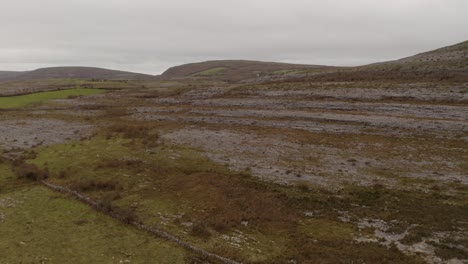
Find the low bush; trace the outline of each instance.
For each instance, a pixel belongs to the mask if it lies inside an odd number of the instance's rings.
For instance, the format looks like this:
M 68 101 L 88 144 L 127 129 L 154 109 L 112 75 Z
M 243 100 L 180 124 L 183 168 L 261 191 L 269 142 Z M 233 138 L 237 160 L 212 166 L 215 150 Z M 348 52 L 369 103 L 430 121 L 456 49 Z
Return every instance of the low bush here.
M 310 189 L 310 184 L 306 181 L 298 181 L 296 184 L 297 188 L 298 188 L 302 191 L 309 191 Z
M 120 194 L 117 192 L 113 192 L 103 196 L 98 203 L 99 205 L 99 209 L 107 213 L 112 213 L 116 215 L 124 221 L 128 223 L 133 222 L 141 222 L 133 209 L 126 208 L 122 208 L 117 206 L 113 203 L 115 200 L 120 198 Z
M 114 213 L 115 213 L 121 217 L 124 221 L 128 223 L 135 222 L 141 222 L 134 210 L 127 208 L 113 207 L 112 209 Z
M 106 109 L 104 114 L 106 117 L 115 118 L 120 118 L 120 117 L 128 115 L 128 113 L 126 109 L 118 107 L 111 107 Z
M 97 164 L 96 168 L 119 168 L 123 167 L 128 168 L 138 168 L 143 162 L 142 160 L 136 159 L 106 159 L 104 160 L 103 160 Z
M 18 178 L 22 178 L 31 180 L 40 181 L 45 179 L 48 178 L 49 174 L 47 170 L 41 169 L 36 166 L 37 165 L 31 164 L 22 163 L 20 164 L 15 165 L 15 172 L 18 177 Z
M 122 187 L 119 182 L 111 180 L 94 180 L 96 179 L 89 180 L 85 180 L 81 180 L 72 182 L 69 187 L 74 190 L 82 192 L 101 190 L 105 190 L 109 191 L 114 190 L 118 190 L 122 189 Z
M 157 141 L 159 139 L 159 135 L 153 131 L 153 126 L 148 124 L 115 124 L 110 126 L 106 129 L 109 138 L 113 133 L 121 134 L 123 138 L 130 139 L 141 139 L 145 141 L 145 143 L 149 143 Z
M 208 229 L 206 225 L 201 223 L 197 223 L 192 226 L 191 233 L 193 235 L 202 238 L 207 239 L 211 236 L 211 232 Z

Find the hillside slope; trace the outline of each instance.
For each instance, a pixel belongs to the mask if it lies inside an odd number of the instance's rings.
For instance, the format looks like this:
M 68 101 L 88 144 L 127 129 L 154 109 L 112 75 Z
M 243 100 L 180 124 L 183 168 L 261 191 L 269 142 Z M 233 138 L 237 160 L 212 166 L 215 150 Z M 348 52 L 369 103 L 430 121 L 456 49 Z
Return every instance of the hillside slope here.
M 122 71 L 91 67 L 52 67 L 50 68 L 43 68 L 31 71 L 21 72 L 0 72 L 0 81 L 24 80 L 43 79 L 60 79 L 64 78 L 83 79 L 97 79 L 120 80 L 131 79 L 129 80 L 149 79 L 154 76 L 144 74 Z
M 261 82 L 266 81 L 283 81 L 289 79 L 303 80 L 332 81 L 382 80 L 405 80 L 438 81 L 444 80 L 468 82 L 468 40 L 458 44 L 422 53 L 412 56 L 392 61 L 376 63 L 354 67 L 338 67 L 311 65 L 302 65 L 281 63 L 235 60 L 229 60 L 211 61 L 181 65 L 170 68 L 160 76 L 165 79 L 195 77 L 200 77 L 225 80 L 229 81 L 254 80 Z
M 403 58 L 398 60 L 367 65 L 362 67 L 373 67 L 377 69 L 382 69 L 394 67 L 404 70 L 429 71 L 446 70 L 464 71 L 468 70 L 468 41 L 466 41 L 461 43 L 418 54 L 413 56 Z
M 192 63 L 171 67 L 160 76 L 155 76 L 144 74 L 91 67 L 63 67 L 43 68 L 31 71 L 20 72 L 8 71 L 0 71 L 0 82 L 33 80 L 38 79 L 96 79 L 119 80 L 163 79 L 186 78 L 207 78 L 226 81 L 238 81 L 255 79 L 259 81 L 281 81 L 286 79 L 330 81 L 382 80 L 435 80 L 468 81 L 468 40 L 455 45 L 449 46 L 393 61 L 383 62 L 354 67 L 338 67 L 315 65 L 308 65 L 242 60 L 221 60 Z
M 10 80 L 15 78 L 20 75 L 24 73 L 23 72 L 11 71 L 0 71 L 0 81 L 6 80 Z
M 379 80 L 404 80 L 451 81 L 468 82 L 468 40 L 454 45 L 445 47 L 392 61 L 376 63 L 367 65 L 338 70 L 334 72 L 313 76 L 312 79 L 331 81 Z

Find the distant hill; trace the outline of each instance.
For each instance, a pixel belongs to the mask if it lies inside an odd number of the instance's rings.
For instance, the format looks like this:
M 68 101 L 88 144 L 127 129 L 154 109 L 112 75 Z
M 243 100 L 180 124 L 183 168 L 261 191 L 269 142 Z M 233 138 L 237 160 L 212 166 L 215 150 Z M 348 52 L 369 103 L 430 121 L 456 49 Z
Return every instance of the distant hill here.
M 23 73 L 24 72 L 10 71 L 0 71 L 0 82 L 4 80 L 10 80 L 15 78 Z
M 96 79 L 119 80 L 131 80 L 148 79 L 153 78 L 153 76 L 144 74 L 122 71 L 91 67 L 53 67 L 49 68 L 43 68 L 31 71 L 19 72 L 10 72 L 6 71 L 0 72 L 0 81 L 26 80 L 41 79 L 60 79 L 64 78 L 83 79 Z
M 229 81 L 241 81 L 245 80 L 257 82 L 280 81 L 292 79 L 300 81 L 304 79 L 322 81 L 347 81 L 370 80 L 404 80 L 437 81 L 444 80 L 468 82 L 468 40 L 461 43 L 393 61 L 383 62 L 354 67 L 338 67 L 315 65 L 308 65 L 242 60 L 220 60 L 186 64 L 169 68 L 160 76 L 90 67 L 62 67 L 44 68 L 31 71 L 18 72 L 12 71 L 0 71 L 0 82 L 33 80 L 38 79 L 96 79 L 119 80 L 162 79 L 187 78 L 205 78 Z
M 347 81 L 370 80 L 408 80 L 435 81 L 446 80 L 467 82 L 468 78 L 468 40 L 461 43 L 393 61 L 384 62 L 354 67 L 338 67 L 311 65 L 303 65 L 282 63 L 236 60 L 226 60 L 191 63 L 170 68 L 161 75 L 162 78 L 209 78 L 233 81 L 237 81 L 250 79 L 260 81 L 281 81 L 290 79 L 303 80 L 301 79 L 324 81 Z
M 161 75 L 162 78 L 172 78 L 195 77 L 207 77 L 219 79 L 235 81 L 258 77 L 268 74 L 272 74 L 276 72 L 305 69 L 315 69 L 330 68 L 326 66 L 293 64 L 268 62 L 241 60 L 220 60 L 216 61 L 210 61 L 186 64 L 170 68 Z

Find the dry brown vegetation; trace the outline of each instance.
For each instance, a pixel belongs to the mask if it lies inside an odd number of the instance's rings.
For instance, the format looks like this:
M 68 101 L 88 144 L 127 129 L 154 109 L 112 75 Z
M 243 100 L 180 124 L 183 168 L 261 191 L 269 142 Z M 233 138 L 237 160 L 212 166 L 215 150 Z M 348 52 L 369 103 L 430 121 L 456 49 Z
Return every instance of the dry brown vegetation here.
M 148 140 L 157 140 L 159 136 L 155 131 L 154 133 L 155 126 L 152 124 L 139 124 L 130 123 L 126 124 L 115 124 L 111 125 L 106 128 L 107 131 L 112 134 L 113 133 L 121 134 L 124 138 L 138 138 Z
M 39 181 L 47 179 L 49 175 L 47 169 L 41 169 L 36 166 L 37 165 L 31 164 L 27 164 L 20 162 L 14 162 L 16 163 L 15 167 L 15 171 L 18 177 L 21 178 L 37 181 Z
M 96 191 L 112 191 L 121 189 L 122 187 L 117 181 L 107 180 L 86 180 L 88 179 L 84 180 L 74 181 L 69 184 L 69 186 L 72 190 L 81 191 L 79 192 Z

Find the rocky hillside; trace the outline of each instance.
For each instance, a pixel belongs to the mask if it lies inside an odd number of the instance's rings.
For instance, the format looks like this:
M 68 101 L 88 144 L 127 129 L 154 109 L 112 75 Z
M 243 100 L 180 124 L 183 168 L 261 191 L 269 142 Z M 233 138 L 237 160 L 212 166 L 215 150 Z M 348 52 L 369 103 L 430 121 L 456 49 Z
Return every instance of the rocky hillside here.
M 161 75 L 162 78 L 172 78 L 195 77 L 207 77 L 231 81 L 243 80 L 270 74 L 279 73 L 294 70 L 331 68 L 326 66 L 312 65 L 305 65 L 256 61 L 238 60 L 221 60 L 217 61 L 210 61 L 197 63 L 193 63 L 172 67 L 170 68 Z
M 23 73 L 24 72 L 8 71 L 0 71 L 0 81 L 6 80 L 10 80 L 15 78 Z
M 408 80 L 431 81 L 451 81 L 468 82 L 468 40 L 462 43 L 422 53 L 412 56 L 393 61 L 377 63 L 356 67 L 344 69 L 338 71 L 315 76 L 312 78 L 323 80 L 338 80 L 343 81 L 366 80 Z
M 194 63 L 173 67 L 164 72 L 161 77 L 167 79 L 176 78 L 199 77 L 232 81 L 238 81 L 245 80 L 261 82 L 266 81 L 281 81 L 295 79 L 300 81 L 304 79 L 322 81 L 348 81 L 371 80 L 408 80 L 431 81 L 451 81 L 468 82 L 468 40 L 461 43 L 393 61 L 384 62 L 354 67 L 337 67 L 310 65 L 303 65 L 254 61 L 230 60 L 213 61 Z
M 422 53 L 394 61 L 372 64 L 363 67 L 374 67 L 378 69 L 395 68 L 403 70 L 428 71 L 453 70 L 456 71 L 468 71 L 468 41 L 466 41 L 461 43 L 427 52 Z

